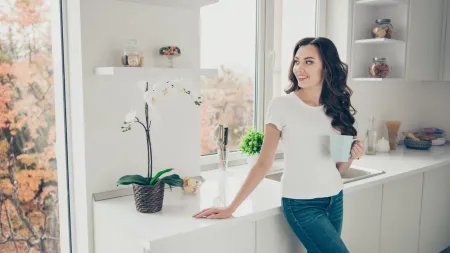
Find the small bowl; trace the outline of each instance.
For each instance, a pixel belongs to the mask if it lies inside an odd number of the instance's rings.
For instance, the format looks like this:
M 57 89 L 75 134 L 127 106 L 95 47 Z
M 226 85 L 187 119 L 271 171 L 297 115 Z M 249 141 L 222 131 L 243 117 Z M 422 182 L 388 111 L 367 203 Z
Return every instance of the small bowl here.
M 432 145 L 434 146 L 438 146 L 446 144 L 446 139 L 444 138 L 438 138 L 434 140 L 432 140 Z
M 432 144 L 432 141 L 430 140 L 419 140 L 419 141 L 411 139 L 412 138 L 407 137 L 406 136 L 404 140 L 404 144 L 407 148 L 414 149 L 423 150 L 427 150 L 431 148 Z

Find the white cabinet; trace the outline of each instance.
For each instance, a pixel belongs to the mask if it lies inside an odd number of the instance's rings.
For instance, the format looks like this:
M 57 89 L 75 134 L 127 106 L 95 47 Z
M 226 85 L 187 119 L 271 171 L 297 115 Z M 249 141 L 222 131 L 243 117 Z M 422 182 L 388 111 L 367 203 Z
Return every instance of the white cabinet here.
M 420 220 L 422 193 L 423 174 L 421 173 L 403 179 L 399 179 L 391 182 L 386 183 L 383 187 L 382 214 L 380 249 L 380 253 L 418 253 L 418 244 Z
M 293 252 L 300 253 L 305 253 L 306 251 L 303 246 L 290 227 L 286 221 L 284 215 L 278 215 L 262 219 L 257 221 L 256 230 L 256 252 L 259 253 L 289 253 Z
M 378 185 L 370 188 L 364 189 L 348 194 L 344 194 L 344 217 L 342 237 L 350 252 L 379 253 L 380 226 L 381 216 L 382 192 L 382 185 Z
M 444 22 L 445 30 L 445 39 L 444 48 L 443 71 L 443 80 L 446 81 L 450 81 L 450 0 L 445 0 L 446 9 L 446 13 Z
M 150 253 L 171 253 L 176 252 L 217 253 L 251 253 L 255 252 L 255 222 L 245 222 L 237 224 L 229 225 L 225 227 L 219 225 L 205 228 L 159 240 L 150 243 Z
M 406 80 L 423 81 L 437 81 L 441 79 L 440 74 L 442 65 L 441 60 L 442 31 L 444 14 L 444 0 L 410 0 L 409 26 L 407 44 L 406 73 Z
M 447 165 L 447 167 L 439 168 L 424 173 L 423 195 L 420 231 L 419 250 L 420 253 L 440 252 L 444 249 L 450 246 L 450 166 Z

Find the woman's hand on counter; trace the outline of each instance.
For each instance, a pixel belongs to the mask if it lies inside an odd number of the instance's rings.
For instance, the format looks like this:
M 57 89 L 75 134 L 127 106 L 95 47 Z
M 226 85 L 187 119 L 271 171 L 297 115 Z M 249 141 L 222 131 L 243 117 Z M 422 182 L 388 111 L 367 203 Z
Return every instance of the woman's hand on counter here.
M 224 208 L 208 208 L 201 211 L 193 215 L 194 218 L 198 218 L 217 219 L 223 219 L 231 217 L 234 211 L 232 208 L 228 207 Z

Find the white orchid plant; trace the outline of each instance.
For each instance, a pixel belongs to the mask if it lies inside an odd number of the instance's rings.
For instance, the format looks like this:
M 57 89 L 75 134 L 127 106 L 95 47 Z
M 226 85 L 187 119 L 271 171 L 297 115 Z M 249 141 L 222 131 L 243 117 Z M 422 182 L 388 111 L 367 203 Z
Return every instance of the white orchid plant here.
M 150 135 L 151 121 L 150 116 L 158 116 L 154 108 L 157 101 L 163 97 L 168 95 L 172 90 L 178 90 L 178 92 L 188 95 L 194 102 L 197 107 L 201 105 L 201 96 L 195 96 L 192 91 L 187 90 L 183 87 L 179 87 L 181 79 L 176 79 L 178 80 L 166 81 L 163 83 L 156 83 L 153 85 L 151 90 L 149 90 L 149 85 L 147 81 L 139 81 L 138 84 L 144 93 L 145 109 L 145 120 L 141 121 L 136 115 L 136 110 L 131 110 L 126 116 L 122 127 L 122 132 L 130 131 L 132 124 L 137 123 L 142 126 L 145 132 L 147 143 L 148 166 L 147 177 L 144 177 L 140 175 L 127 175 L 122 177 L 117 181 L 117 185 L 127 185 L 131 184 L 148 185 L 154 185 L 159 182 L 167 184 L 171 187 L 176 186 L 183 187 L 184 182 L 179 175 L 175 174 L 160 178 L 163 174 L 167 173 L 173 170 L 173 168 L 166 169 L 159 172 L 154 176 L 152 176 L 153 163 L 152 154 L 152 147 Z

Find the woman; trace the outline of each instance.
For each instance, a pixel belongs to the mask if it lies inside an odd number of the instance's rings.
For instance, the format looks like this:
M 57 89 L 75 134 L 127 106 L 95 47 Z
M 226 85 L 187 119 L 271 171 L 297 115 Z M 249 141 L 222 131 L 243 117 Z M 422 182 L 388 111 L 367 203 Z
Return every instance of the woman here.
M 289 73 L 290 87 L 285 91 L 288 95 L 275 98 L 270 102 L 266 118 L 266 127 L 264 140 L 259 159 L 253 167 L 239 192 L 231 204 L 225 208 L 210 208 L 193 215 L 197 218 L 206 217 L 211 219 L 228 218 L 256 187 L 262 180 L 271 168 L 279 140 L 283 142 L 284 150 L 285 168 L 282 180 L 282 210 L 287 221 L 308 252 L 333 253 L 349 252 L 340 237 L 343 218 L 343 184 L 340 174 L 347 170 L 354 159 L 359 159 L 364 153 L 364 144 L 358 141 L 351 149 L 351 156 L 347 162 L 334 162 L 330 154 L 329 145 L 329 136 L 333 134 L 356 136 L 357 132 L 353 125 L 355 121 L 353 116 L 355 111 L 350 102 L 351 90 L 347 85 L 347 65 L 341 62 L 335 45 L 328 38 L 304 38 L 296 44 Z

